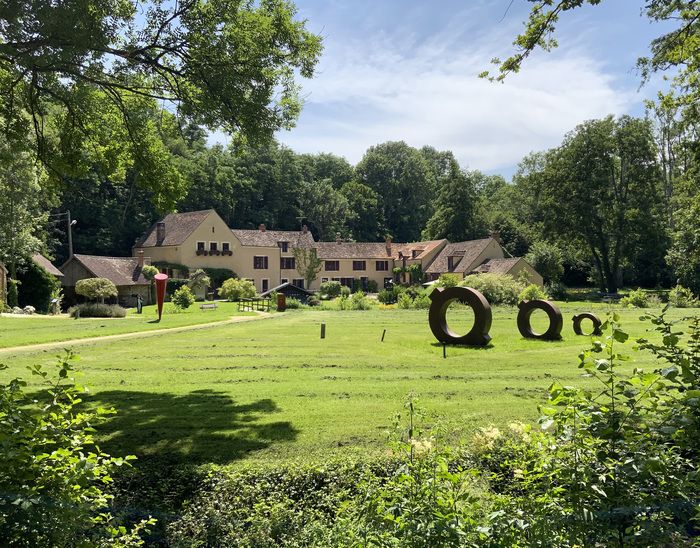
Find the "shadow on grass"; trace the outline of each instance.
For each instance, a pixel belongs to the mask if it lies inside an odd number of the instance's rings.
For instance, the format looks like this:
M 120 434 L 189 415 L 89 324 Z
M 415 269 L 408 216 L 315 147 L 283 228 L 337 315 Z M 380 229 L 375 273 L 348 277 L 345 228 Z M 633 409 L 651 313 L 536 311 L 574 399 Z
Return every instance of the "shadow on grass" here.
M 107 391 L 97 393 L 86 399 L 88 403 L 105 407 L 114 407 L 118 414 L 111 416 L 97 428 L 101 449 L 114 455 L 134 454 L 138 457 L 157 457 L 173 462 L 196 464 L 209 463 L 226 464 L 245 457 L 248 453 L 266 448 L 275 442 L 295 441 L 298 431 L 287 421 L 263 422 L 266 416 L 280 411 L 274 400 L 264 399 L 248 404 L 237 404 L 228 394 L 208 389 L 194 391 L 183 395 L 129 391 Z

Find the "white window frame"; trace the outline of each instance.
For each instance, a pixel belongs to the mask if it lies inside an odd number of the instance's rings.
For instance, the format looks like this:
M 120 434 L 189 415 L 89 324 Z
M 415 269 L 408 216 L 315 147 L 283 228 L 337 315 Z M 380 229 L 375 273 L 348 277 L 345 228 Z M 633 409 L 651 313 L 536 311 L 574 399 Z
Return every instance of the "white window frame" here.
M 229 242 L 220 242 L 221 244 L 221 250 L 219 251 L 224 251 L 223 247 L 225 243 L 226 244 L 228 245 L 228 250 L 226 251 L 231 251 L 231 243 Z
M 219 242 L 217 241 L 209 241 L 209 246 L 208 251 L 220 251 L 219 246 Z M 211 244 L 216 244 L 216 249 L 212 249 L 211 247 Z
M 322 277 L 321 279 L 321 283 L 325 283 L 329 281 L 329 278 L 327 277 Z
M 207 246 L 207 241 L 196 241 L 195 248 L 196 252 L 200 250 L 198 246 L 199 246 L 200 243 L 203 244 L 202 250 L 204 251 L 208 251 Z

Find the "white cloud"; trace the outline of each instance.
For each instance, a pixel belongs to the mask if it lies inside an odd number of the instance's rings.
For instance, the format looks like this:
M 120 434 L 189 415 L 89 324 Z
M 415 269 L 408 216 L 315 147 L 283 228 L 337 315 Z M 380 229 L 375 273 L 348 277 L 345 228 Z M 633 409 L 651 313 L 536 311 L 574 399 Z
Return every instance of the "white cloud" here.
M 495 53 L 508 53 L 504 48 L 515 34 L 514 28 L 502 28 L 487 35 L 477 29 L 469 39 L 458 25 L 450 25 L 439 33 L 417 42 L 415 36 L 381 33 L 365 40 L 339 43 L 326 36 L 326 48 L 316 78 L 303 82 L 306 105 L 296 129 L 278 134 L 280 140 L 299 152 L 333 152 L 356 164 L 368 147 L 389 140 L 404 140 L 414 146 L 430 145 L 453 151 L 464 167 L 493 171 L 510 169 L 528 152 L 557 146 L 565 133 L 584 120 L 628 111 L 631 105 L 641 101 L 634 88 L 625 87 L 581 50 L 574 48 L 533 56 L 520 74 L 510 76 L 504 84 L 493 84 L 476 77 Z

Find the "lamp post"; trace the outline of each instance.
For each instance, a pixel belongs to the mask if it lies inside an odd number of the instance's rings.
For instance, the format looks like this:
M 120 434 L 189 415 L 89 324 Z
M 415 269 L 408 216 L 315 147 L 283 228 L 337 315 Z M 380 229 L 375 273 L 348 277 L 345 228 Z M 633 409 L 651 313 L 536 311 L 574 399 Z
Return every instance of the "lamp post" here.
M 68 239 L 68 243 L 69 259 L 73 257 L 74 253 L 73 252 L 72 227 L 77 224 L 77 220 L 71 219 L 70 210 L 68 210 L 65 212 L 50 214 L 50 216 L 58 217 L 66 215 L 67 219 L 67 225 L 68 229 L 67 233 Z

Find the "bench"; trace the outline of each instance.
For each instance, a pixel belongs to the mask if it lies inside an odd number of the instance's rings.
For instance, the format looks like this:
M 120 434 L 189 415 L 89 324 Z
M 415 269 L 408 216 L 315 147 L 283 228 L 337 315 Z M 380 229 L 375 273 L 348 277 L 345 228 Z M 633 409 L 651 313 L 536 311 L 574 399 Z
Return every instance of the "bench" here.
M 200 309 L 203 310 L 213 309 L 217 309 L 218 305 L 215 303 L 206 303 L 200 305 Z

